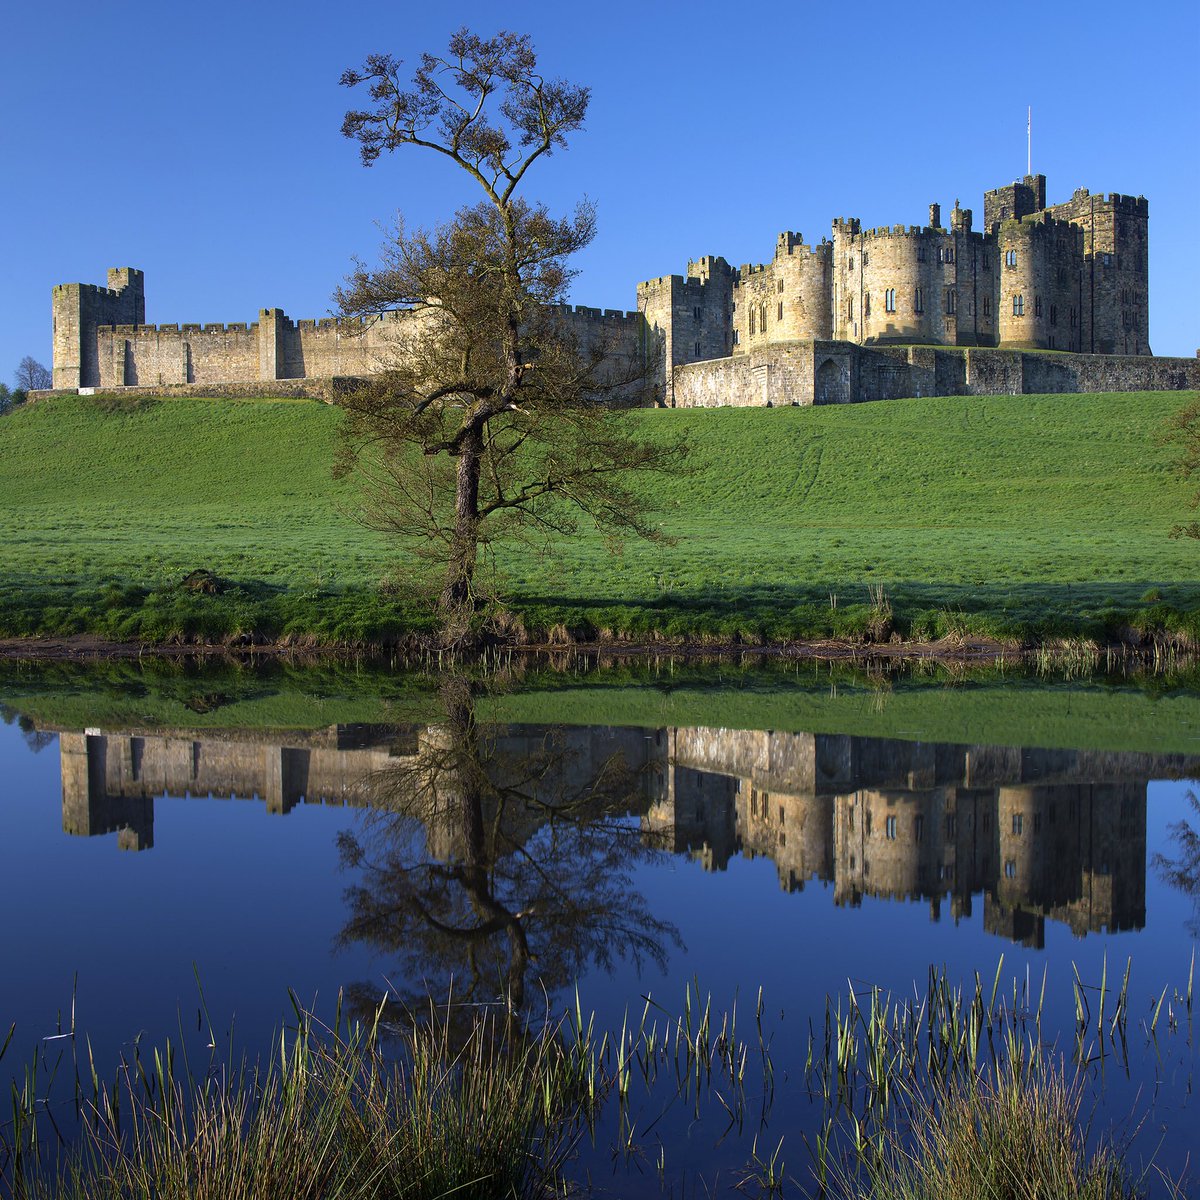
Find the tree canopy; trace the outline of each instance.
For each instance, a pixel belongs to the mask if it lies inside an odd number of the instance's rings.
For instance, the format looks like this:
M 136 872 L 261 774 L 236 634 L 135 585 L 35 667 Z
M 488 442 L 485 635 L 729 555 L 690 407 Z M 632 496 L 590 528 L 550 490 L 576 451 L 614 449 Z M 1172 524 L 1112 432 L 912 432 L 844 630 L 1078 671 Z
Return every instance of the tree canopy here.
M 1179 447 L 1180 453 L 1175 465 L 1177 470 L 1182 477 L 1189 480 L 1200 478 L 1200 402 L 1189 406 L 1175 414 L 1168 423 L 1166 439 Z M 1172 530 L 1172 536 L 1185 536 L 1200 539 L 1200 521 L 1193 520 L 1189 522 L 1177 524 Z M 1200 490 L 1191 499 L 1192 508 L 1200 508 Z
M 613 536 L 662 537 L 629 473 L 676 468 L 686 448 L 629 437 L 610 401 L 631 398 L 645 372 L 644 356 L 596 337 L 581 338 L 561 308 L 573 274 L 568 259 L 594 238 L 595 210 L 585 199 L 569 217 L 556 216 L 519 193 L 533 164 L 563 147 L 582 126 L 589 100 L 588 88 L 541 75 L 528 36 L 502 32 L 487 40 L 465 29 L 453 35 L 445 55 L 424 54 L 408 85 L 401 80 L 401 63 L 388 55 L 371 55 L 361 69 L 344 72 L 343 85 L 367 88 L 372 106 L 346 113 L 342 133 L 358 142 L 365 166 L 406 145 L 439 153 L 470 177 L 483 195 L 436 228 L 410 230 L 398 220 L 377 266 L 358 265 L 335 296 L 341 313 L 369 318 L 388 309 L 406 309 L 398 342 L 373 381 L 346 397 L 342 466 L 360 469 L 368 484 L 362 517 L 371 525 L 400 535 L 408 548 L 436 563 L 442 572 L 440 606 L 447 628 L 460 629 L 477 604 L 476 572 L 480 552 L 500 537 L 536 537 L 545 545 L 572 533 L 581 514 Z

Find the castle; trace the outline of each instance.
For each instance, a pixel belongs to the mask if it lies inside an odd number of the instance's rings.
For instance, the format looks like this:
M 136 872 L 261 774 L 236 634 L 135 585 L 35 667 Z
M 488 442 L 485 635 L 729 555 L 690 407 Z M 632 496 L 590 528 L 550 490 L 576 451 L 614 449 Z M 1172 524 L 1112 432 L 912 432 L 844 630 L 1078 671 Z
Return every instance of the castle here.
M 925 902 L 936 920 L 947 900 L 953 920 L 971 916 L 974 899 L 982 897 L 984 929 L 1033 947 L 1043 945 L 1046 920 L 1063 923 L 1075 934 L 1141 928 L 1145 921 L 1147 785 L 1149 779 L 1190 777 L 1200 769 L 1197 756 L 900 741 L 860 736 L 696 727 L 567 727 L 505 725 L 490 727 L 488 771 L 494 773 L 555 746 L 553 766 L 537 779 L 537 803 L 505 816 L 511 833 L 532 836 L 560 797 L 586 795 L 600 774 L 622 763 L 639 792 L 627 798 L 649 845 L 699 860 L 708 870 L 724 870 L 737 856 L 770 858 L 785 892 L 830 883 L 834 904 L 857 907 L 866 899 Z M 252 796 L 280 815 L 301 804 L 369 805 L 388 770 L 429 757 L 444 762 L 444 726 L 336 726 L 287 736 L 205 730 L 60 731 L 63 831 L 74 836 L 115 836 L 119 848 L 137 851 L 153 847 L 155 796 Z M 461 858 L 464 844 L 450 803 L 426 829 L 428 853 L 443 862 Z
M 1144 198 L 1077 190 L 1068 202 L 1047 206 L 1045 175 L 1033 175 L 985 194 L 983 229 L 974 230 L 972 210 L 953 205 L 948 229 L 942 226 L 940 205 L 930 204 L 928 225 L 864 229 L 857 218 L 837 218 L 830 237 L 810 246 L 795 232 L 780 233 L 771 262 L 735 268 L 715 255 L 689 262 L 687 274 L 663 276 L 638 284 L 636 312 L 562 306 L 561 315 L 583 345 L 601 344 L 620 359 L 650 362 L 643 402 L 682 407 L 832 403 L 926 395 L 1148 390 L 1200 387 L 1200 360 L 1152 358 L 1148 335 L 1148 205 Z M 66 283 L 53 288 L 54 389 L 136 388 L 182 393 L 331 395 L 340 381 L 367 377 L 420 333 L 420 318 L 408 311 L 383 312 L 371 318 L 293 321 L 279 308 L 262 309 L 254 324 L 145 325 L 145 276 L 130 267 L 109 270 L 107 287 Z

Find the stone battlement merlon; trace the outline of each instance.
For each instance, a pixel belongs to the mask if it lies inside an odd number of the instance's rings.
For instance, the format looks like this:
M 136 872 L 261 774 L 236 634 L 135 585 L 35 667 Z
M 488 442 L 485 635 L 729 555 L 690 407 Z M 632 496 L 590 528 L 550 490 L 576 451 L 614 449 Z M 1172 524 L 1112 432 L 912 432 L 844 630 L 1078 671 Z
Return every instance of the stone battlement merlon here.
M 584 305 L 572 305 L 568 302 L 553 306 L 563 315 L 578 316 L 599 319 L 603 321 L 640 322 L 642 318 L 641 312 L 616 309 L 602 309 Z M 676 279 L 682 279 L 681 275 L 676 277 Z
M 163 334 L 195 334 L 199 335 L 255 332 L 259 327 L 258 322 L 202 323 L 120 324 L 106 322 L 99 325 L 101 329 L 128 336 L 143 336 Z

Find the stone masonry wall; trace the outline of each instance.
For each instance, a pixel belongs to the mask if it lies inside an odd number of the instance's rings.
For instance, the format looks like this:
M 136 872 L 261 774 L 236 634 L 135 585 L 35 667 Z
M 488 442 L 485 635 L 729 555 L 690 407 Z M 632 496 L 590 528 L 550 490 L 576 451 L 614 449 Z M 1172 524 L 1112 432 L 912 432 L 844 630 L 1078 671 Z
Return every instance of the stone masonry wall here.
M 674 374 L 673 403 L 669 406 L 707 408 L 729 406 L 739 407 L 804 405 L 813 403 L 813 343 L 794 343 L 762 346 L 747 353 L 676 367 Z
M 678 367 L 674 375 L 674 402 L 676 407 L 777 406 L 858 402 L 919 396 L 1112 392 L 1200 389 L 1200 359 L 1051 353 L 971 347 L 897 346 L 860 346 L 846 342 L 797 342 L 764 346 L 746 354 Z
M 225 386 L 293 380 L 321 380 L 369 377 L 403 358 L 414 342 L 423 337 L 434 315 L 427 312 L 390 311 L 363 318 L 292 320 L 280 308 L 261 309 L 256 323 L 145 325 L 144 279 L 141 272 L 121 267 L 110 271 L 108 289 L 80 284 L 60 285 L 53 290 L 54 350 L 54 386 L 56 390 L 134 388 L 159 390 L 197 386 L 211 395 Z M 563 305 L 558 311 L 584 352 L 602 349 L 609 357 L 610 377 L 636 378 L 645 358 L 644 321 L 640 313 Z M 709 340 L 703 348 L 708 355 L 728 352 L 724 341 Z

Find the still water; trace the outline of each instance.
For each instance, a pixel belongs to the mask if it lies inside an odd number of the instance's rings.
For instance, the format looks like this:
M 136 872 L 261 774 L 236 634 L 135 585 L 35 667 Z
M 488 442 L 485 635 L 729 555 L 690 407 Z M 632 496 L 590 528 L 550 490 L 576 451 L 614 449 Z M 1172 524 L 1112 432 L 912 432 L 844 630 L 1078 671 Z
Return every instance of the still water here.
M 435 997 L 489 1005 L 502 996 L 532 1014 L 582 1002 L 608 1030 L 647 1010 L 672 1015 L 710 994 L 715 1011 L 755 1012 L 760 992 L 775 1078 L 765 1120 L 730 1132 L 716 1105 L 702 1113 L 646 1095 L 616 1153 L 611 1134 L 583 1140 L 574 1171 L 598 1195 L 700 1194 L 742 1181 L 757 1132 L 798 1186 L 809 1177 L 815 1109 L 803 1076 L 809 1038 L 832 998 L 876 985 L 904 997 L 924 989 L 931 966 L 973 989 L 975 976 L 1045 999 L 1044 1035 L 1070 1051 L 1076 976 L 1087 986 L 1131 972 L 1129 1045 L 1086 1068 L 1097 1122 L 1175 1174 L 1185 1169 L 1200 1126 L 1191 1094 L 1194 1047 L 1185 996 L 1199 924 L 1200 863 L 1188 833 L 1200 829 L 1200 697 L 1192 677 L 1044 682 L 1010 674 L 865 675 L 842 669 L 547 671 L 473 681 L 339 668 L 6 668 L 0 678 L 0 901 L 0 1033 L 31 1047 L 69 1026 L 72 1007 L 104 1073 L 132 1046 L 208 1030 L 255 1054 L 291 1016 L 290 991 L 312 1010 L 331 1014 L 340 995 L 365 1014 L 385 995 L 416 1007 Z M 1169 995 L 1153 1040 L 1146 1031 L 1165 987 Z

